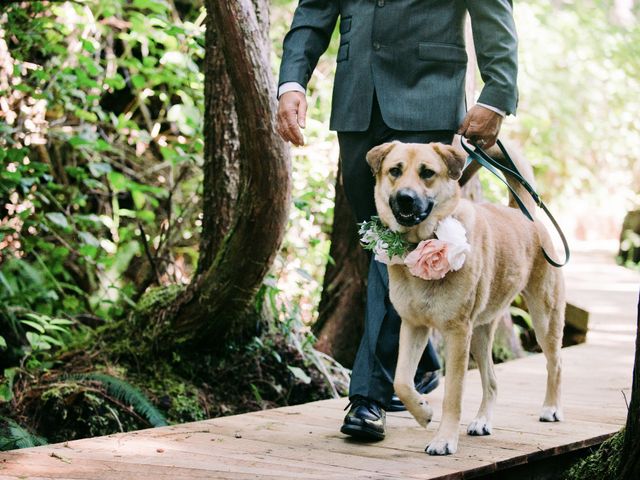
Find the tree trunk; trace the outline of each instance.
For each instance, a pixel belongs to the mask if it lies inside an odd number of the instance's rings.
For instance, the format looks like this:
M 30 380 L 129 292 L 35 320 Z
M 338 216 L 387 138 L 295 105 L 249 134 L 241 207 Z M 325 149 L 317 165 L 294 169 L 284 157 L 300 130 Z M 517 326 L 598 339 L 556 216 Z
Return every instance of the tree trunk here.
M 640 305 L 639 303 L 637 325 L 635 358 L 631 398 L 625 430 L 624 439 L 620 461 L 619 480 L 636 480 L 640 478 Z
M 287 148 L 275 131 L 275 87 L 270 70 L 268 32 L 268 9 L 266 0 L 236 0 L 232 1 L 206 0 L 207 20 L 205 68 L 205 135 L 202 236 L 197 274 L 185 293 L 164 313 L 171 322 L 171 333 L 181 341 L 197 340 L 213 350 L 231 338 L 236 340 L 256 334 L 264 315 L 256 309 L 256 296 L 281 244 L 287 220 L 290 200 L 290 166 Z
M 315 348 L 331 356 L 345 366 L 351 369 L 364 327 L 364 321 L 366 290 L 366 282 L 369 260 L 367 253 L 360 245 L 356 223 L 347 201 L 341 176 L 341 166 L 339 165 L 335 188 L 335 201 L 333 227 L 331 238 L 330 256 L 332 260 L 327 263 L 319 309 L 319 317 L 313 329 L 317 339 Z

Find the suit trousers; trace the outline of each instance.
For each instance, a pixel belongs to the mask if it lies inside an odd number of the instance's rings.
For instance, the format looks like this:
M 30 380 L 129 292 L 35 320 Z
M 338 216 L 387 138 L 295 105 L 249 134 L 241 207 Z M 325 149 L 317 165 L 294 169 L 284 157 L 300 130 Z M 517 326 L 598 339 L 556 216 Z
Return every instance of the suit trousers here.
M 389 279 L 386 265 L 378 262 L 372 256 L 369 268 L 364 332 L 354 363 L 350 386 L 349 397 L 360 395 L 376 401 L 387 409 L 393 393 L 393 381 L 397 359 L 399 342 L 400 318 L 389 300 Z M 373 216 L 377 214 L 374 199 L 374 191 L 375 179 L 366 160 L 366 153 L 372 148 L 383 143 L 396 140 L 411 143 L 441 142 L 450 144 L 453 139 L 454 131 L 400 131 L 389 128 L 384 121 L 374 93 L 374 98 L 369 129 L 363 132 L 338 132 L 342 178 L 347 199 L 358 223 L 369 220 Z M 426 348 L 418 368 L 415 380 L 421 379 L 425 372 L 438 370 L 440 365 L 437 355 L 430 342 Z

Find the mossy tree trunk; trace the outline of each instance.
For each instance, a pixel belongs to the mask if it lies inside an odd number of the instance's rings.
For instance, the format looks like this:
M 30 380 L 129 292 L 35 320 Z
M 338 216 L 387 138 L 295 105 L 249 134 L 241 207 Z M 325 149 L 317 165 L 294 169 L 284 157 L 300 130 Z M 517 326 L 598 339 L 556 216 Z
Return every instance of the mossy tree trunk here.
M 640 303 L 638 309 L 638 314 L 636 340 L 636 347 L 631 399 L 625 430 L 624 439 L 620 461 L 619 480 L 636 480 L 640 478 Z
M 256 296 L 281 244 L 287 219 L 290 196 L 290 166 L 287 149 L 275 130 L 275 88 L 270 67 L 268 31 L 268 4 L 266 0 L 236 0 L 232 1 L 206 0 L 207 18 L 205 70 L 205 139 L 202 236 L 197 274 L 184 294 L 162 314 L 170 323 L 171 334 L 181 341 L 201 343 L 214 350 L 230 339 L 239 340 L 256 334 L 266 315 L 256 310 Z

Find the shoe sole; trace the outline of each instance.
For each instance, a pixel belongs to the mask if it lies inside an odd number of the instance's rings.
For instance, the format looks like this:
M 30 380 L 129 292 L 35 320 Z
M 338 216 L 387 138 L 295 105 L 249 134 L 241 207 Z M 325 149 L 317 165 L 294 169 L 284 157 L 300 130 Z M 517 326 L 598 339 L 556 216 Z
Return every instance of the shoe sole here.
M 379 441 L 385 439 L 385 434 L 371 430 L 361 426 L 353 425 L 343 425 L 340 431 L 345 434 L 360 440 L 371 441 Z
M 423 386 L 419 393 L 423 395 L 427 394 L 434 390 L 439 384 L 440 377 L 438 375 L 433 378 L 430 382 Z M 387 409 L 388 412 L 399 412 L 406 411 L 406 408 L 399 399 L 397 404 L 391 403 Z

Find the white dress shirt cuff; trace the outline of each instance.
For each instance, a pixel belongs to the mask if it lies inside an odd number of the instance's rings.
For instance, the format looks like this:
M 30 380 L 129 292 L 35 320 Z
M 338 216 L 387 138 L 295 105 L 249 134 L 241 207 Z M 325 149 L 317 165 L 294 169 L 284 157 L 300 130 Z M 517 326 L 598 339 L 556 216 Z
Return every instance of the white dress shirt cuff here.
M 506 113 L 505 111 L 489 105 L 482 103 L 476 103 L 476 105 L 477 105 L 490 110 L 498 114 L 502 117 L 506 117 Z
M 304 87 L 298 83 L 296 82 L 285 82 L 279 86 L 278 93 L 278 100 L 284 93 L 292 91 L 297 91 L 302 93 L 306 93 L 306 91 Z

